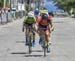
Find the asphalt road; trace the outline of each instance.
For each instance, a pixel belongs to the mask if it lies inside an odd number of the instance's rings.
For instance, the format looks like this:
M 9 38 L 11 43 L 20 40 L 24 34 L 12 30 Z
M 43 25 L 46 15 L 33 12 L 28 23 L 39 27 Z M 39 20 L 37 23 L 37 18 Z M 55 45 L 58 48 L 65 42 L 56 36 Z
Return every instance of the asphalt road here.
M 29 55 L 28 52 L 28 47 L 26 47 L 24 41 L 25 43 L 25 37 L 23 32 L 22 31 L 22 25 L 23 19 L 19 19 L 19 20 L 12 22 L 14 23 L 9 23 L 5 25 L 1 26 L 0 27 L 0 61 L 75 61 L 75 31 L 74 33 L 75 29 L 75 19 L 67 17 L 59 18 L 55 17 L 53 21 L 55 26 L 55 29 L 53 33 L 52 31 L 52 36 L 50 37 L 52 37 L 51 41 L 52 41 L 51 49 L 51 53 L 47 53 L 47 57 L 44 58 L 43 55 L 43 51 L 39 44 L 38 43 L 39 38 L 37 34 L 36 35 L 36 45 L 33 49 L 32 47 L 33 51 L 32 49 L 32 54 Z

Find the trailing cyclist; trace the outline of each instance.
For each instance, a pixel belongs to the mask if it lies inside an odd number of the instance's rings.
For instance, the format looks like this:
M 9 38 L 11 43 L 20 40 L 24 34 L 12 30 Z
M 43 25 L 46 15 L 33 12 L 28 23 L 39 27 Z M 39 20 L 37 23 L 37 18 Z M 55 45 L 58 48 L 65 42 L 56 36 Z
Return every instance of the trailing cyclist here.
M 39 15 L 39 8 L 35 8 L 34 13 L 34 14 L 36 18 L 37 19 Z
M 40 16 L 45 13 L 48 15 L 48 11 L 44 6 L 40 11 Z
M 35 25 L 35 28 L 38 33 L 40 37 L 39 41 L 39 45 L 42 41 L 41 40 L 41 34 L 43 30 L 40 28 L 45 28 L 46 38 L 47 43 L 48 47 L 47 52 L 50 52 L 50 48 L 51 40 L 51 33 L 54 29 L 54 25 L 52 21 L 52 16 L 48 15 L 48 13 L 49 12 L 45 11 L 43 12 L 42 12 L 41 16 L 39 16 Z
M 25 37 L 26 35 L 26 45 L 28 45 L 27 37 L 28 33 L 28 27 L 31 26 L 32 27 L 33 39 L 32 46 L 36 45 L 35 44 L 35 33 L 33 29 L 34 29 L 34 25 L 36 22 L 35 15 L 34 17 L 34 12 L 30 11 L 28 14 L 28 16 L 26 16 L 23 22 L 23 26 L 22 30 L 24 33 L 24 26 L 26 29 L 25 35 L 26 33 Z

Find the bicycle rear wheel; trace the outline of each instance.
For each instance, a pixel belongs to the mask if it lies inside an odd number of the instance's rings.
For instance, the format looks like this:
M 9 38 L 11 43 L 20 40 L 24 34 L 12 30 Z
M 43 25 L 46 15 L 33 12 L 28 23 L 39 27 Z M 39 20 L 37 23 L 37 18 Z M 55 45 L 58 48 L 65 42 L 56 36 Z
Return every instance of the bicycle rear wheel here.
M 31 54 L 32 50 L 32 45 L 31 38 L 31 34 L 29 37 L 29 54 Z

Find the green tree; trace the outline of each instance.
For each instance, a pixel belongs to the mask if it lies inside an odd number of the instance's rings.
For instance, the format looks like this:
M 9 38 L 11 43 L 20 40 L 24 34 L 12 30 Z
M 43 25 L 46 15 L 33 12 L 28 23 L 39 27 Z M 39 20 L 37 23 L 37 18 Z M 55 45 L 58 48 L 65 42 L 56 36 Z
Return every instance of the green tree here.
M 4 4 L 4 0 L 0 0 L 0 10 L 2 8 Z M 10 5 L 9 0 L 6 0 L 6 5 L 4 6 L 9 7 L 10 7 Z
M 0 10 L 3 6 L 3 2 L 5 1 L 1 0 L 0 1 Z
M 75 10 L 75 0 L 55 0 L 55 2 L 58 2 L 59 7 L 69 12 L 73 7 Z
M 6 0 L 6 7 L 10 7 L 10 5 L 9 0 Z

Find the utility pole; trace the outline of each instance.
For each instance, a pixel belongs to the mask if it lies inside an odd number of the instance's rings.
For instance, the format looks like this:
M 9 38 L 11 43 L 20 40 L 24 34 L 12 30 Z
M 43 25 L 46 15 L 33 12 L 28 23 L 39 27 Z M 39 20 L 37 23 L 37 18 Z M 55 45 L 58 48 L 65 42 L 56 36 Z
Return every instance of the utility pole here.
M 4 0 L 4 3 L 3 8 L 5 8 L 6 4 L 6 0 Z
M 25 7 L 29 9 L 28 10 L 27 12 L 29 12 L 30 8 L 30 0 L 27 0 L 27 6 L 29 7 Z
M 38 8 L 40 8 L 40 0 L 38 0 Z
M 10 1 L 10 11 L 11 9 L 11 0 Z

